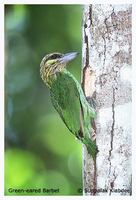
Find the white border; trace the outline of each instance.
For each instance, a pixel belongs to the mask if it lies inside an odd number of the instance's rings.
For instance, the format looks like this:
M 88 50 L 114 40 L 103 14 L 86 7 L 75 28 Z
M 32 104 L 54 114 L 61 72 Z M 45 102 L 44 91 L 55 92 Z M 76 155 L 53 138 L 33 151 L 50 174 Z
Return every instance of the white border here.
M 136 164 L 135 160 L 136 161 L 135 157 L 136 157 L 136 126 L 136 58 L 135 54 L 136 50 L 136 37 L 134 37 L 136 34 L 136 20 L 133 19 L 135 19 L 136 11 L 136 3 L 133 3 L 132 14 L 132 80 L 133 78 L 132 85 L 133 83 L 132 92 L 132 195 L 136 197 Z
M 2 193 L 3 195 L 4 191 L 4 8 L 3 10 L 4 6 L 2 4 L 0 7 L 0 20 L 1 24 L 0 29 L 0 58 L 1 56 L 0 63 L 0 186 L 1 184 L 0 191 L 0 198 Z
M 3 0 L 3 4 L 131 4 L 135 2 L 134 0 L 123 0 L 125 1 L 121 0 L 120 1 L 118 0 L 66 0 L 68 1 L 60 0 L 34 0 L 36 1 L 28 0 Z
M 115 200 L 118 199 L 126 200 L 127 199 L 134 199 L 136 196 L 136 164 L 135 160 L 136 152 L 136 133 L 135 135 L 136 129 L 136 58 L 136 40 L 134 36 L 136 35 L 136 5 L 135 0 L 81 0 L 70 0 L 64 3 L 64 0 L 52 0 L 32 0 L 7 0 L 3 0 L 0 4 L 0 200 L 4 199 L 5 200 L 9 200 L 7 199 L 14 200 L 18 199 L 23 200 L 29 200 L 34 199 L 38 200 L 43 199 L 69 199 L 73 200 L 78 199 L 89 199 L 87 200 L 94 199 L 101 199 L 105 200 L 110 198 Z M 133 40 L 132 47 L 133 57 L 132 61 L 133 65 L 133 89 L 132 96 L 133 100 L 132 115 L 132 126 L 133 130 L 132 139 L 132 148 L 133 152 L 132 169 L 133 174 L 132 179 L 132 185 L 133 187 L 132 192 L 132 196 L 96 196 L 97 197 L 89 196 L 4 196 L 4 4 L 90 4 L 88 3 L 95 4 L 132 4 L 133 9 L 132 16 L 133 37 L 132 42 Z

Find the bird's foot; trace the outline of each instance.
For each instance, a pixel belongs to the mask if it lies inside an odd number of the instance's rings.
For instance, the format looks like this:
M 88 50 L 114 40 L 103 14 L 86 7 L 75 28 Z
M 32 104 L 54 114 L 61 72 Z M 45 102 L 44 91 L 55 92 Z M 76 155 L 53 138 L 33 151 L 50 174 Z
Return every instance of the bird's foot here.
M 86 97 L 87 100 L 90 105 L 95 109 L 96 107 L 96 102 L 95 98 L 91 97 Z
M 93 129 L 91 137 L 92 141 L 95 141 L 96 139 L 96 134 L 94 130 Z

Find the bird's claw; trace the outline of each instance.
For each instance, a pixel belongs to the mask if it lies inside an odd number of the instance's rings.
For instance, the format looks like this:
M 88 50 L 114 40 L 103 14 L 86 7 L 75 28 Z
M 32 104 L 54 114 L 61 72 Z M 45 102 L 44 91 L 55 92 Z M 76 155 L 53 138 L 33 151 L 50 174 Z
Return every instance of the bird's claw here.
M 91 137 L 92 141 L 95 141 L 96 139 L 96 134 L 94 130 L 93 129 Z

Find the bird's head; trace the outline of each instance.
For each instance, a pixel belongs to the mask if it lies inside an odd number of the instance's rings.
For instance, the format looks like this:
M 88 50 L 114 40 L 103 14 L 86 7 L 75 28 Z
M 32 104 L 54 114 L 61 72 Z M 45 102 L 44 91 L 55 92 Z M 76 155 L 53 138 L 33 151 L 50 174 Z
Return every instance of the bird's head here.
M 67 63 L 68 63 L 76 57 L 78 53 L 76 52 L 73 52 L 64 54 L 58 53 L 52 53 L 45 56 L 42 60 L 40 64 L 40 72 L 42 80 L 48 85 L 49 85 L 50 78 L 51 76 L 56 74 L 56 73 L 61 71 L 66 67 Z

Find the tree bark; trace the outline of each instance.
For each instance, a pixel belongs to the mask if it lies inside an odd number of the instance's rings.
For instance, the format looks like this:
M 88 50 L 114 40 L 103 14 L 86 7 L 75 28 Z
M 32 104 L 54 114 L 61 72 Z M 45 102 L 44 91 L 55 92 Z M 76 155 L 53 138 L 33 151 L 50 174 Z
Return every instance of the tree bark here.
M 95 106 L 97 114 L 93 127 L 96 134 L 96 142 L 98 146 L 99 152 L 97 155 L 96 164 L 89 156 L 85 147 L 84 148 L 84 194 L 89 195 L 131 195 L 131 13 L 132 15 L 131 4 L 116 5 L 102 4 L 95 4 L 93 5 L 88 5 L 84 7 L 83 16 L 83 66 L 82 85 L 86 96 L 88 100 L 93 99 L 95 102 Z

